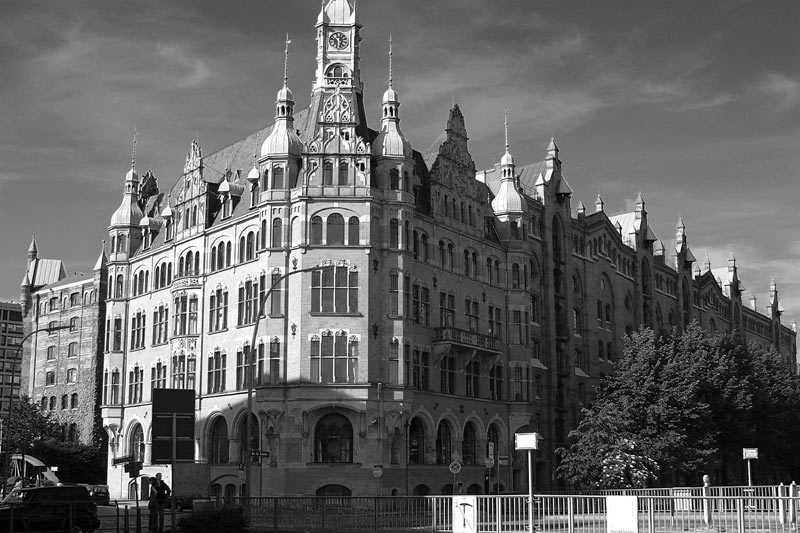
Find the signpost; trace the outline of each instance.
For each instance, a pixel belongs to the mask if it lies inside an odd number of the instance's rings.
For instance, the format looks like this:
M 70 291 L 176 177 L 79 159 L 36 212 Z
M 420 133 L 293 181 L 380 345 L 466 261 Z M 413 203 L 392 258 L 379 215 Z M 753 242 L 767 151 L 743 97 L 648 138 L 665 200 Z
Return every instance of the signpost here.
M 126 456 L 122 456 L 115 458 L 111 461 L 113 466 L 117 466 L 121 464 L 124 464 L 129 463 L 134 461 L 134 456 L 132 455 L 128 455 Z
M 758 460 L 758 448 L 743 448 L 743 459 L 747 461 L 748 482 L 748 486 L 752 486 L 751 467 L 751 460 Z
M 541 434 L 535 433 L 519 433 L 515 434 L 515 450 L 528 450 L 528 492 L 529 532 L 534 533 L 534 527 L 533 518 L 534 514 L 533 505 L 533 485 L 532 450 L 539 450 L 539 443 L 542 439 Z

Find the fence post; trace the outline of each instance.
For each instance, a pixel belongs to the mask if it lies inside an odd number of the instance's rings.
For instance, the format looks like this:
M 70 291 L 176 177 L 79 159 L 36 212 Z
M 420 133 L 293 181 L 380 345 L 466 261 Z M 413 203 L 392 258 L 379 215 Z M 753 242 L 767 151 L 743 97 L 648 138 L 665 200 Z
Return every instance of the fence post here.
M 124 518 L 123 522 L 124 526 L 124 533 L 129 533 L 129 520 L 128 505 L 125 505 L 124 510 L 124 514 L 123 518 Z
M 654 503 L 655 501 L 652 496 L 647 498 L 648 506 L 648 533 L 655 533 L 654 509 Z
M 278 514 L 279 505 L 278 504 L 278 498 L 274 496 L 273 501 L 273 521 L 274 529 L 277 529 L 279 521 Z
M 136 516 L 135 529 L 136 533 L 142 533 L 141 511 L 141 509 L 137 504 L 136 511 Z
M 568 510 L 567 508 L 568 516 L 568 533 L 575 533 L 574 526 L 575 528 L 575 520 L 574 513 L 575 515 L 574 497 L 567 497 Z
M 119 504 L 116 500 L 115 502 L 116 516 L 116 528 L 115 533 L 120 533 L 120 511 Z
M 778 492 L 778 507 L 777 509 L 779 522 L 781 525 L 785 525 L 785 519 L 786 503 L 784 499 L 784 485 L 782 481 L 777 488 Z
M 739 533 L 745 533 L 745 525 L 744 512 L 745 502 L 744 498 L 740 497 L 736 499 L 736 504 L 737 524 Z
M 789 515 L 789 524 L 796 524 L 796 511 L 797 485 L 793 480 L 789 487 L 789 507 L 788 511 Z
M 702 497 L 702 501 L 704 521 L 707 527 L 711 528 L 712 522 L 712 518 L 710 502 L 710 479 L 708 475 L 704 475 L 703 478 Z
M 378 513 L 379 515 L 379 508 L 378 510 L 379 505 L 378 496 L 377 496 L 375 497 L 374 498 L 374 531 L 378 532 L 379 530 L 378 526 L 379 520 Z

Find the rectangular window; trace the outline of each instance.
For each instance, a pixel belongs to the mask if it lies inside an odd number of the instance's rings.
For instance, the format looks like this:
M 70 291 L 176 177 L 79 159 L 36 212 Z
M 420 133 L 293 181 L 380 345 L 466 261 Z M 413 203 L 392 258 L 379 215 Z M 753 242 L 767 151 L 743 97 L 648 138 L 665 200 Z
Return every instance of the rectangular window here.
M 208 359 L 208 380 L 207 391 L 209 394 L 225 392 L 226 366 L 226 355 L 216 350 Z
M 282 274 L 276 272 L 271 275 L 271 285 L 272 289 L 269 315 L 275 317 L 279 317 L 283 315 L 282 300 L 282 286 L 280 282 Z
M 358 272 L 346 266 L 335 266 L 312 272 L 312 312 L 321 313 L 346 314 L 354 314 L 358 312 Z
M 399 313 L 399 275 L 395 272 L 389 274 L 389 299 L 388 314 L 391 316 L 397 316 Z
M 541 322 L 540 317 L 540 303 L 538 295 L 531 295 L 531 321 L 537 324 Z
M 241 326 L 255 323 L 258 310 L 258 283 L 251 280 L 247 280 L 239 288 L 238 317 L 237 325 Z
M 528 397 L 528 386 L 523 366 L 518 366 L 513 367 L 512 380 L 512 387 L 513 401 L 527 401 Z
M 154 345 L 161 344 L 165 344 L 168 340 L 168 308 L 162 305 L 153 311 L 153 321 L 152 342 Z
M 501 338 L 502 334 L 501 312 L 501 308 L 489 305 L 489 336 L 496 338 Z
M 131 322 L 131 336 L 130 341 L 131 349 L 140 349 L 145 347 L 145 325 L 146 317 L 145 313 L 140 311 L 133 315 Z
M 399 342 L 392 342 L 389 346 L 389 366 L 388 370 L 389 374 L 388 379 L 389 384 L 394 385 L 399 385 Z
M 418 390 L 429 390 L 429 352 L 414 348 L 412 358 L 412 379 L 411 383 L 412 387 Z
M 75 292 L 70 295 L 70 306 L 73 307 L 80 305 L 80 293 Z
M 123 325 L 121 316 L 113 319 L 113 326 L 112 339 L 113 337 L 112 351 L 118 352 L 123 350 L 122 349 Z
M 430 304 L 429 289 L 418 284 L 414 284 L 412 287 L 412 317 L 415 323 L 426 326 L 429 326 L 429 312 Z
M 151 369 L 151 390 L 159 388 L 166 388 L 167 384 L 167 365 L 159 361 Z
M 452 357 L 445 357 L 441 360 L 440 369 L 440 392 L 444 394 L 455 394 L 455 379 L 456 375 L 455 370 L 455 359 Z
M 312 338 L 311 345 L 311 367 L 312 379 L 318 383 L 355 383 L 357 378 L 357 352 L 357 340 L 353 336 L 349 341 L 346 334 L 328 335 Z
M 480 366 L 477 361 L 473 361 L 466 364 L 466 396 L 478 398 L 480 389 L 479 385 L 480 379 Z
M 244 349 L 237 350 L 236 384 L 236 390 L 243 390 L 247 389 L 249 380 L 247 378 L 251 369 L 249 368 L 250 360 L 249 354 L 250 354 L 249 346 L 245 346 Z
M 129 381 L 128 402 L 134 404 L 142 402 L 143 376 L 144 374 L 143 369 L 136 365 L 129 373 Z
M 209 305 L 209 331 L 213 332 L 227 329 L 228 307 L 228 291 L 220 288 L 211 293 Z
M 523 344 L 523 340 L 524 338 L 523 333 L 522 312 L 518 310 L 513 310 L 512 313 L 511 333 L 511 344 Z
M 465 312 L 468 324 L 469 331 L 474 332 L 478 332 L 479 316 L 479 305 L 477 301 L 472 301 L 469 299 L 465 299 Z
M 452 294 L 448 294 L 444 292 L 440 292 L 440 327 L 454 327 L 455 323 L 455 296 Z
M 496 365 L 490 370 L 489 383 L 489 395 L 490 399 L 498 401 L 502 399 L 503 395 L 502 393 L 503 375 L 503 371 L 502 366 Z
M 269 363 L 269 378 L 268 383 L 274 385 L 280 383 L 280 376 L 281 350 L 279 341 L 275 340 L 275 341 L 270 342 Z M 261 361 L 263 356 L 260 353 L 259 360 Z
M 411 279 L 408 275 L 404 277 L 404 288 L 403 286 L 404 294 L 404 316 L 407 318 L 411 318 L 412 314 L 411 313 L 412 304 L 411 295 Z

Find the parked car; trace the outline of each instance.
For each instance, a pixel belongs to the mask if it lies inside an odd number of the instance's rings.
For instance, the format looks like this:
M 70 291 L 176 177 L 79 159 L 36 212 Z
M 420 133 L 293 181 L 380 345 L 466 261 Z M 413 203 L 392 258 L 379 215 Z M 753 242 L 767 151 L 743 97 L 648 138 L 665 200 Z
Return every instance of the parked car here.
M 9 532 L 13 521 L 14 532 L 55 532 L 72 533 L 76 531 L 92 532 L 100 527 L 101 522 L 97 513 L 97 507 L 85 486 L 73 485 L 71 486 L 52 486 L 14 489 L 0 504 L 0 532 Z
M 98 485 L 86 484 L 82 486 L 86 487 L 93 501 L 98 505 L 110 505 L 110 498 L 109 487 L 106 485 Z

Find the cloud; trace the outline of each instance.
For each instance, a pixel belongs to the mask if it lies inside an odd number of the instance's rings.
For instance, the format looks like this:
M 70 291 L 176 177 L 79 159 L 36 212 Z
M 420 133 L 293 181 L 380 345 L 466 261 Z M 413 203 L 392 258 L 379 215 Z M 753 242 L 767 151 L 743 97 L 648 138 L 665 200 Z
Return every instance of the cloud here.
M 798 97 L 800 94 L 800 83 L 796 80 L 789 77 L 781 73 L 773 72 L 761 74 L 761 78 L 756 80 L 753 86 L 753 93 L 757 96 L 767 98 L 777 108 L 783 110 L 787 110 L 796 106 L 798 102 Z
M 182 45 L 157 42 L 156 47 L 158 55 L 167 60 L 169 64 L 174 64 L 184 68 L 188 73 L 182 76 L 177 77 L 175 81 L 181 87 L 187 88 L 192 87 L 196 87 L 210 77 L 211 73 L 207 65 L 200 58 L 192 58 L 187 55 Z

